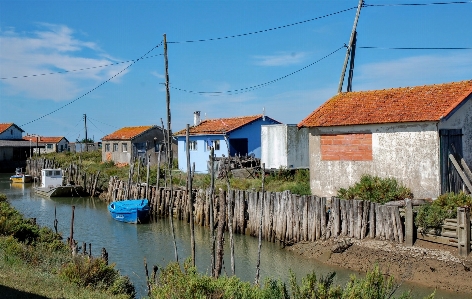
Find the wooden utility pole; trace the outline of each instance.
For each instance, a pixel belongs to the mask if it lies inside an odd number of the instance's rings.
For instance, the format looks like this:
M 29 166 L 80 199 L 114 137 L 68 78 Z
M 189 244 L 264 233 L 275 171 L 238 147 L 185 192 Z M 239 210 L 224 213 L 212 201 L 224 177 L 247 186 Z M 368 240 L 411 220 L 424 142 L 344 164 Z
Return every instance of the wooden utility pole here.
M 178 254 L 175 236 L 173 221 L 173 214 L 174 200 L 172 184 L 172 145 L 171 138 L 172 138 L 171 127 L 170 99 L 169 83 L 168 66 L 167 47 L 166 34 L 163 35 L 164 41 L 164 57 L 165 61 L 166 93 L 167 115 L 167 145 L 166 150 L 167 148 L 168 172 L 170 197 L 169 214 L 172 233 L 175 252 L 175 258 L 178 263 Z
M 347 65 L 351 51 L 353 44 L 355 36 L 356 29 L 360 13 L 361 8 L 363 5 L 364 0 L 359 0 L 359 1 L 355 18 L 353 27 L 350 38 L 349 45 L 347 46 L 347 50 L 344 62 L 340 80 L 338 88 L 338 93 L 342 92 L 342 88 Z

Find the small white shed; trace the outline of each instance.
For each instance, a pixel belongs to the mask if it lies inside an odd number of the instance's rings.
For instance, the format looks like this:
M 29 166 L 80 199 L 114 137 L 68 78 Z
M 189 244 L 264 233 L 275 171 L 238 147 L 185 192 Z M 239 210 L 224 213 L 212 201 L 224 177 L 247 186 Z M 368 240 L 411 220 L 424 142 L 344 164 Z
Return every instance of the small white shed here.
M 281 168 L 292 169 L 298 169 L 309 168 L 308 143 L 308 128 L 299 128 L 294 124 L 276 124 L 274 125 L 263 125 L 261 128 L 261 163 L 264 163 L 266 169 L 277 169 Z
M 63 180 L 62 169 L 42 169 L 41 172 L 41 188 L 54 188 L 60 186 L 62 186 Z

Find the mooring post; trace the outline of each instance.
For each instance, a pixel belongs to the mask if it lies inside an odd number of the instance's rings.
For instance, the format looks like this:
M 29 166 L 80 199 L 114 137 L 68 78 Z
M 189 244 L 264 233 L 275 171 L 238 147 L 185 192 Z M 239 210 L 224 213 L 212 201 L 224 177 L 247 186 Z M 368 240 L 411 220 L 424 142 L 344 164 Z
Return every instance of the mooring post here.
M 470 207 L 457 207 L 457 226 L 458 244 L 459 256 L 463 257 L 467 257 L 470 252 L 471 231 L 470 214 Z
M 410 199 L 405 199 L 406 203 L 405 224 L 405 245 L 408 246 L 413 246 L 415 240 L 414 239 L 414 219 L 412 203 Z

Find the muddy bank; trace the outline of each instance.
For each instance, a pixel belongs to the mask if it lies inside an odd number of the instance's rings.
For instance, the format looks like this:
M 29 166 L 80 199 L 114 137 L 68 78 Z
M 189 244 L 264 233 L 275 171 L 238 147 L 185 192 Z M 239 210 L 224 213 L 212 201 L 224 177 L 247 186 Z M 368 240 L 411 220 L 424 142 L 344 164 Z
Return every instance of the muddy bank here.
M 472 294 L 472 253 L 466 259 L 458 257 L 457 248 L 449 246 L 418 240 L 413 247 L 407 247 L 403 245 L 386 241 L 381 241 L 368 239 L 362 240 L 339 239 L 323 241 L 298 243 L 286 248 L 306 257 L 315 259 L 326 264 L 362 272 L 366 272 L 370 270 L 378 263 L 382 272 L 394 276 L 397 281 L 406 281 L 434 288 L 455 292 Z

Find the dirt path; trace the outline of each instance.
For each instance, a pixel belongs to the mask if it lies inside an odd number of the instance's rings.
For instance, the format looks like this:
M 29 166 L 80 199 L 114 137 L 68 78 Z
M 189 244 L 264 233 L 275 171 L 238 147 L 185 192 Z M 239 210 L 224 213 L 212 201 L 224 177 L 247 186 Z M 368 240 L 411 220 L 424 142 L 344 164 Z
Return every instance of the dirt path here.
M 471 294 L 472 299 L 472 253 L 466 259 L 457 257 L 457 248 L 449 246 L 418 240 L 413 247 L 408 247 L 387 241 L 381 241 L 368 239 L 364 240 L 339 239 L 323 241 L 298 243 L 286 248 L 308 258 L 313 258 L 326 264 L 362 272 L 366 272 L 372 269 L 376 263 L 380 266 L 381 271 L 394 276 L 396 280 L 403 280 L 431 287 L 450 291 Z M 332 250 L 336 244 L 351 244 L 343 253 L 333 253 Z

